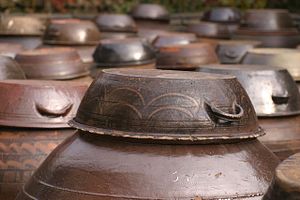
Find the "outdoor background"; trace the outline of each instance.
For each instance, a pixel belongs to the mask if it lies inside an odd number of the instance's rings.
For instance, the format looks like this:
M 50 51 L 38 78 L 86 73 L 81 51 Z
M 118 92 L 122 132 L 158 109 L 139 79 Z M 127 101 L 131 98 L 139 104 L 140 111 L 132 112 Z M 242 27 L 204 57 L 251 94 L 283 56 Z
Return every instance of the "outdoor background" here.
M 1 12 L 5 12 L 12 13 L 19 12 L 32 13 L 41 12 L 54 13 L 52 12 L 77 14 L 82 13 L 110 12 L 127 13 L 131 7 L 140 2 L 151 2 L 163 4 L 168 8 L 171 13 L 198 12 L 204 9 L 215 6 L 234 6 L 242 9 L 253 8 L 286 8 L 294 12 L 300 12 L 300 0 L 0 0 L 0 6 Z

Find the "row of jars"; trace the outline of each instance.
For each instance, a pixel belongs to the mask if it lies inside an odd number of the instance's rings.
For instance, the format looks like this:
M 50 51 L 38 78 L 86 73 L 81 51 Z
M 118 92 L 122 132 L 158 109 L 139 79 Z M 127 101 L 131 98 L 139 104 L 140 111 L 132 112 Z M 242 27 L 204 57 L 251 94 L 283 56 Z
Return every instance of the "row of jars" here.
M 193 34 L 172 32 L 166 29 L 166 16 L 163 20 L 143 20 L 142 24 L 147 24 L 152 30 L 144 29 L 139 33 L 147 38 L 119 37 L 118 30 L 100 31 L 89 21 L 73 19 L 53 20 L 48 24 L 43 39 L 44 44 L 35 50 L 24 51 L 20 50 L 12 55 L 17 63 L 8 58 L 3 58 L 3 71 L 6 76 L 19 74 L 18 79 L 26 78 L 39 80 L 6 80 L 0 82 L 0 98 L 3 102 L 0 116 L 1 131 L 3 149 L 1 194 L 4 199 L 14 198 L 19 188 L 21 193 L 18 199 L 166 199 L 174 198 L 193 199 L 261 199 L 271 183 L 275 168 L 279 161 L 260 141 L 266 144 L 269 148 L 283 159 L 298 150 L 299 91 L 290 73 L 297 79 L 297 50 L 287 49 L 256 49 L 262 41 L 223 41 L 198 38 Z M 257 65 L 216 65 L 219 61 L 216 50 L 222 63 L 220 50 L 227 45 L 235 47 L 242 43 L 243 53 L 235 64 L 240 62 Z M 30 176 L 47 155 L 65 138 L 69 138 L 53 152 L 35 174 Z M 68 128 L 67 122 L 74 117 L 78 107 L 77 116 L 69 123 L 73 127 L 79 129 L 74 135 L 73 130 Z M 267 195 L 272 196 L 274 188 L 281 187 L 275 180 Z M 262 57 L 263 63 L 251 63 L 260 59 L 249 57 L 256 53 Z M 79 107 L 80 102 L 91 81 L 89 76 L 97 77 L 86 93 Z M 119 19 L 120 15 L 102 15 L 108 21 L 113 22 L 111 17 Z M 265 133 L 258 125 L 255 111 L 259 118 L 259 122 L 268 134 L 256 140 Z M 19 45 L 6 44 L 3 48 L 3 52 Z M 273 65 L 281 65 L 289 70 L 273 67 Z M 233 50 L 225 50 L 226 54 L 232 55 Z M 109 39 L 99 40 L 108 36 L 118 35 Z M 31 177 L 26 186 L 22 188 L 23 183 Z M 289 159 L 298 161 L 299 157 L 295 156 Z M 41 79 L 54 79 L 57 81 L 46 81 Z M 104 68 L 118 68 L 101 71 Z M 16 79 L 16 77 L 6 77 L 5 79 Z M 164 70 L 148 69 L 157 67 Z M 179 71 L 167 71 L 174 68 Z M 158 32 L 153 27 L 160 27 Z M 288 176 L 292 182 L 294 177 Z

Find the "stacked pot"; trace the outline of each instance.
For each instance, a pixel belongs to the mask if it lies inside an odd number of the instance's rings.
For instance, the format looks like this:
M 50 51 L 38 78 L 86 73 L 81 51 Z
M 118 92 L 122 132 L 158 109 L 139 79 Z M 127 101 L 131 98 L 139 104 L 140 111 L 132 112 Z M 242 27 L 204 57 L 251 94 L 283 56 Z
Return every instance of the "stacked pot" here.
M 234 77 L 230 76 L 201 73 L 148 69 L 127 69 L 105 69 L 90 87 L 81 103 L 76 116 L 69 124 L 79 129 L 76 134 L 57 147 L 30 179 L 17 199 L 79 199 L 155 199 L 234 199 L 260 200 L 267 190 L 278 162 L 277 158 L 255 138 L 265 133 L 258 126 L 254 109 L 246 92 Z
M 280 158 L 284 159 L 293 154 L 300 151 L 299 145 L 300 137 L 299 127 L 300 101 L 300 95 L 297 86 L 292 77 L 286 69 L 267 66 L 265 65 L 213 65 L 211 66 L 201 66 L 198 70 L 202 72 L 208 72 L 222 74 L 230 74 L 236 76 L 248 93 L 256 111 L 256 113 L 259 118 L 259 124 L 263 127 L 267 134 L 259 139 Z
M 45 28 L 45 26 L 44 21 L 36 17 L 30 16 L 20 16 L 6 15 L 2 15 L 0 18 L 0 42 L 2 42 L 22 45 L 25 49 L 33 49 L 37 47 L 42 44 L 42 40 L 41 38 L 44 32 Z
M 267 9 L 262 9 L 260 10 L 247 10 L 244 15 L 244 19 L 243 23 L 233 37 L 233 38 L 238 39 L 257 40 L 262 42 L 262 47 L 285 47 L 292 48 L 297 46 L 300 42 L 300 35 L 297 29 L 294 25 L 292 20 L 287 10 Z

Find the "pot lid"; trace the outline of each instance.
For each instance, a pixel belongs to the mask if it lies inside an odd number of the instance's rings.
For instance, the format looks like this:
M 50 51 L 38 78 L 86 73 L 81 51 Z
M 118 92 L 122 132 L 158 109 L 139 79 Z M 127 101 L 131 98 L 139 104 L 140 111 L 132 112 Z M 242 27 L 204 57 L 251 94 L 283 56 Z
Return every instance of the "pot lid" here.
M 294 25 L 289 13 L 288 10 L 280 9 L 250 9 L 245 12 L 243 19 L 243 23 L 240 27 L 244 27 L 247 29 L 259 31 L 278 31 L 294 27 Z
M 69 127 L 67 123 L 75 114 L 82 98 L 89 84 L 89 81 L 54 81 L 32 80 L 5 80 L 0 82 L 0 97 L 1 101 L 0 110 L 0 125 L 5 126 L 21 127 L 40 128 L 60 128 Z
M 225 39 L 229 39 L 230 37 L 230 32 L 227 26 L 226 25 L 212 22 L 203 22 L 203 21 L 196 24 L 192 24 L 187 27 L 187 31 L 190 32 L 194 33 L 199 37 L 218 38 Z
M 256 48 L 249 50 L 246 55 L 242 61 L 243 64 L 250 64 L 263 65 L 278 66 L 286 68 L 296 81 L 300 81 L 300 69 L 299 65 L 300 61 L 300 53 L 299 51 L 295 49 L 281 48 Z
M 216 73 L 221 74 L 232 75 L 236 76 L 239 81 L 246 90 L 259 117 L 286 116 L 291 115 L 300 114 L 300 96 L 298 88 L 296 84 L 291 76 L 286 69 L 262 65 L 209 65 L 205 66 L 201 66 L 197 71 L 211 73 Z
M 216 51 L 219 59 L 221 63 L 228 64 L 236 64 L 241 62 L 241 61 L 248 51 L 250 49 L 261 46 L 262 42 L 258 41 L 250 40 L 230 40 L 226 41 L 224 40 L 222 41 L 218 41 Z
M 1 15 L 0 20 L 0 35 L 22 36 L 38 36 L 42 35 L 45 29 L 45 26 L 42 20 L 36 17 L 30 16 L 19 16 L 5 15 Z
M 156 39 L 156 37 L 162 34 L 169 33 L 169 31 L 158 29 L 143 28 L 139 28 L 138 31 L 138 36 L 148 42 L 151 43 Z
M 80 77 L 89 74 L 88 70 L 81 60 L 79 55 L 75 49 L 69 48 L 55 47 L 57 48 L 43 48 L 32 50 L 22 52 L 16 55 L 16 60 L 20 65 L 24 71 L 27 77 L 31 79 L 70 79 Z
M 197 38 L 195 34 L 191 33 L 190 33 L 171 32 L 167 33 L 164 33 L 157 36 L 152 43 L 154 47 L 158 48 L 171 45 L 187 44 L 192 43 L 197 41 Z
M 4 43 L 0 42 L 0 55 L 7 56 L 13 58 L 14 58 L 16 54 L 22 51 L 24 51 L 24 47 L 20 44 L 14 43 Z
M 127 38 L 125 39 L 109 39 L 101 40 L 95 51 L 93 55 L 94 61 L 98 67 L 107 67 L 122 66 L 135 65 L 139 65 L 151 63 L 155 63 L 155 52 L 153 48 L 147 43 L 138 38 Z
M 165 21 L 169 20 L 169 13 L 165 7 L 161 5 L 157 4 L 143 3 L 144 4 L 139 4 L 134 7 L 133 8 L 131 11 L 131 15 L 136 19 L 157 20 L 161 20 Z
M 241 15 L 240 11 L 236 8 L 232 7 L 214 7 L 216 8 L 212 8 L 204 12 L 202 19 L 204 21 L 216 22 L 221 23 L 239 23 L 241 19 Z
M 92 22 L 88 20 L 70 19 L 57 19 L 53 20 L 50 20 L 50 21 L 47 27 L 43 38 L 43 42 L 46 44 L 69 45 L 96 45 L 99 43 L 100 37 L 100 33 L 96 25 Z
M 108 135 L 141 139 L 172 141 L 197 142 L 212 142 L 251 138 L 259 136 L 263 134 L 262 130 L 258 127 L 257 120 L 254 109 L 247 94 L 240 84 L 233 76 L 166 70 L 144 69 L 136 69 L 125 68 L 121 69 L 110 69 L 104 70 L 91 85 L 81 103 L 76 116 L 69 124 L 72 126 L 85 131 L 102 135 Z
M 95 19 L 95 22 L 98 27 L 101 30 L 99 31 L 110 32 L 137 32 L 137 28 L 135 23 L 131 16 L 124 14 L 112 14 L 107 13 L 103 14 L 99 14 Z
M 0 55 L 0 80 L 11 79 L 26 79 L 25 74 L 21 67 L 20 67 L 16 61 L 9 57 L 3 56 Z
M 212 45 L 208 43 L 202 42 L 204 43 L 194 43 L 183 45 L 172 45 L 159 48 L 159 51 L 157 55 L 157 68 L 162 69 L 184 69 L 189 70 L 194 69 L 201 64 L 205 64 L 218 63 L 218 59 L 214 49 Z
M 299 199 L 300 195 L 300 161 L 300 153 L 298 153 L 291 156 L 285 160 L 276 168 L 275 172 L 275 176 L 272 184 L 263 199 L 266 200 L 294 200 Z

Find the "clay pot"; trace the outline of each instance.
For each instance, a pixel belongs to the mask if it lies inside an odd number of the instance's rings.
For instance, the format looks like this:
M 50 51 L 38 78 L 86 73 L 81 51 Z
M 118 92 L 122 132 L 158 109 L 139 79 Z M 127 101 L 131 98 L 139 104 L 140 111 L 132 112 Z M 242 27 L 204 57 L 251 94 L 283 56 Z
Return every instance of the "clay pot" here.
M 260 141 L 276 154 L 282 160 L 295 153 L 300 151 L 300 127 L 299 123 L 300 117 L 299 115 L 300 111 L 300 95 L 296 84 L 287 70 L 268 66 L 242 65 L 220 65 L 218 66 L 202 66 L 198 71 L 205 72 L 209 72 L 221 74 L 230 74 L 236 76 L 249 95 L 258 115 L 260 125 L 263 127 L 267 134 L 259 139 Z
M 50 79 L 54 80 L 71 79 L 81 77 L 89 74 L 88 70 L 81 60 L 79 55 L 75 49 L 67 48 L 43 48 L 29 51 L 25 51 L 16 55 L 16 60 L 20 65 L 24 71 L 27 77 L 31 79 Z
M 230 38 L 230 33 L 228 28 L 226 25 L 212 22 L 200 22 L 196 24 L 192 24 L 187 27 L 187 32 L 190 32 L 195 34 L 199 37 L 211 38 L 228 39 Z
M 0 56 L 0 80 L 13 79 L 26 79 L 25 74 L 21 67 L 19 66 L 17 62 L 12 59 L 12 58 L 4 56 Z
M 14 199 L 21 188 L 35 170 L 51 151 L 66 138 L 75 133 L 66 123 L 69 119 L 73 117 L 90 82 L 80 81 L 70 81 L 66 82 L 54 81 L 30 80 L 8 80 L 0 82 L 0 97 L 1 101 L 0 112 L 0 125 L 2 126 L 0 130 L 0 153 L 1 157 L 0 162 L 0 192 L 0 199 Z
M 294 26 L 293 21 L 289 14 L 288 10 L 280 9 L 250 9 L 245 12 L 242 27 L 247 28 L 247 30 L 269 31 L 278 31 L 289 28 L 293 28 Z
M 226 40 L 217 42 L 217 47 L 216 51 L 221 64 L 236 64 L 240 63 L 248 51 L 249 50 L 260 46 L 262 42 L 257 41 L 237 40 L 231 40 L 225 41 Z
M 107 13 L 103 14 L 100 14 L 95 18 L 95 22 L 101 32 L 137 32 L 137 28 L 135 23 L 133 19 L 128 15 L 124 14 L 112 14 Z
M 202 16 L 202 21 L 207 21 L 211 22 L 224 23 L 228 24 L 231 23 L 239 23 L 241 19 L 241 15 L 240 11 L 236 8 L 230 7 L 214 7 L 204 12 Z
M 162 34 L 166 34 L 170 32 L 169 31 L 157 29 L 149 29 L 145 28 L 143 29 L 139 29 L 138 32 L 138 36 L 145 41 L 149 43 L 153 43 L 153 42 L 158 36 Z
M 137 24 L 139 29 L 142 28 L 161 29 L 166 30 L 170 27 L 168 27 L 169 21 L 169 13 L 166 8 L 161 5 L 157 4 L 143 3 L 144 4 L 139 4 L 134 7 L 131 11 L 131 14 Z
M 249 50 L 242 61 L 243 64 L 249 64 L 266 65 L 283 67 L 287 69 L 293 77 L 296 80 L 300 80 L 300 69 L 298 66 L 300 62 L 300 52 L 296 50 L 291 49 L 279 48 L 259 48 L 257 49 L 253 49 Z
M 62 19 L 60 20 L 51 20 L 48 25 L 43 38 L 43 43 L 45 44 L 56 45 L 97 45 L 100 39 L 100 33 L 98 30 L 97 26 L 92 22 L 87 20 L 69 19 Z
M 276 172 L 273 180 L 272 185 L 269 189 L 267 193 L 264 197 L 263 200 L 283 200 L 281 199 L 290 200 L 295 200 L 300 199 L 300 179 L 299 181 L 300 173 L 299 169 L 300 167 L 300 154 L 298 153 L 288 158 L 284 161 L 276 168 Z
M 193 44 L 179 45 L 173 45 L 169 46 L 161 47 L 157 55 L 157 68 L 160 69 L 193 70 L 199 66 L 199 65 L 204 64 L 218 63 L 218 59 L 216 54 L 212 45 L 207 43 L 191 43 Z
M 0 42 L 11 43 L 16 44 L 20 44 L 26 49 L 33 49 L 40 45 L 42 43 L 41 36 L 44 32 L 45 28 L 44 22 L 40 19 L 36 17 L 30 16 L 20 16 L 6 15 L 2 15 L 0 21 Z
M 262 145 L 255 137 L 263 134 L 262 130 L 258 127 L 255 112 L 245 91 L 234 77 L 230 76 L 163 70 L 112 69 L 104 71 L 91 86 L 83 99 L 77 114 L 70 124 L 84 131 L 79 131 L 53 151 L 43 164 L 30 179 L 17 199 L 78 199 L 92 200 L 97 199 L 204 199 L 261 199 L 270 184 L 274 170 L 278 163 L 277 158 Z

